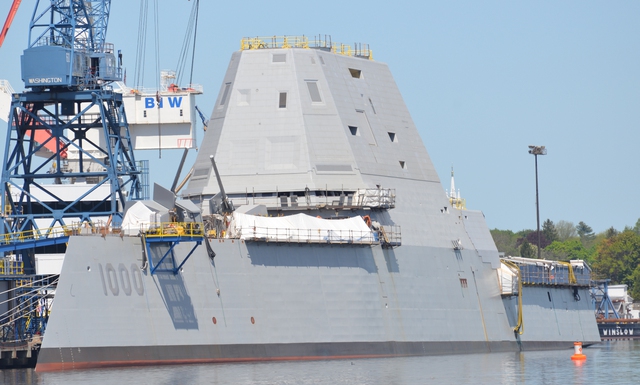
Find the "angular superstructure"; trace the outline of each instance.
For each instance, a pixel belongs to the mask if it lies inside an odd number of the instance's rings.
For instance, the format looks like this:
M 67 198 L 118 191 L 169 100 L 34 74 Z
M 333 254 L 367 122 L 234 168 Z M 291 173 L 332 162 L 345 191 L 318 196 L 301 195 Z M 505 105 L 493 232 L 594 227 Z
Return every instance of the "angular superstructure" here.
M 210 131 L 205 138 L 186 194 L 210 194 L 217 191 L 217 185 L 210 172 L 209 152 L 214 152 L 228 192 L 245 193 L 247 188 L 260 192 L 286 191 L 358 189 L 386 182 L 387 177 L 439 183 L 437 176 L 390 72 L 385 64 L 363 58 L 336 54 L 320 49 L 291 48 L 246 50 L 234 52 L 210 121 Z M 439 189 L 436 194 L 442 199 Z
M 591 344 L 600 340 L 588 297 L 588 267 L 576 278 L 573 264 L 526 264 L 533 283 L 525 282 L 517 261 L 501 262 L 482 213 L 453 207 L 443 188 L 387 65 L 372 60 L 369 49 L 347 50 L 342 46 L 291 38 L 279 40 L 245 39 L 241 51 L 233 53 L 188 185 L 182 195 L 200 208 L 204 227 L 192 223 L 184 227 L 139 228 L 139 236 L 71 237 L 51 317 L 41 350 L 37 370 L 49 370 L 139 364 L 362 357 L 570 348 L 576 340 Z M 552 267 L 567 272 L 562 278 L 549 278 Z M 226 196 L 222 192 L 211 161 L 213 155 Z

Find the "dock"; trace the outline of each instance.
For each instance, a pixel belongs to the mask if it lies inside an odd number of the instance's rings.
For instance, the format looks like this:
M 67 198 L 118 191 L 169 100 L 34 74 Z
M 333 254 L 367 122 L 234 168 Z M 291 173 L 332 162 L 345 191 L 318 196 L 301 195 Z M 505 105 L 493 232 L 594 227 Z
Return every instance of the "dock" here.
M 42 340 L 42 336 L 38 335 L 32 337 L 29 341 L 16 343 L 0 343 L 0 370 L 9 369 L 30 368 L 34 368 L 36 363 L 38 354 Z

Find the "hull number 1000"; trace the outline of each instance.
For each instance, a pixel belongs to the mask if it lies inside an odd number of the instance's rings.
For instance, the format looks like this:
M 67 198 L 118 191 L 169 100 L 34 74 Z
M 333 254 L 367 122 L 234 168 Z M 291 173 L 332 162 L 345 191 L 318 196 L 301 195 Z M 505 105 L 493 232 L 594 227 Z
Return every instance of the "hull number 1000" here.
M 105 296 L 111 295 L 118 296 L 122 293 L 127 296 L 131 296 L 133 292 L 134 292 L 141 296 L 144 295 L 144 289 L 141 272 L 135 263 L 131 264 L 129 269 L 121 262 L 116 268 L 110 263 L 104 264 L 106 265 L 99 264 L 99 269 L 103 292 Z

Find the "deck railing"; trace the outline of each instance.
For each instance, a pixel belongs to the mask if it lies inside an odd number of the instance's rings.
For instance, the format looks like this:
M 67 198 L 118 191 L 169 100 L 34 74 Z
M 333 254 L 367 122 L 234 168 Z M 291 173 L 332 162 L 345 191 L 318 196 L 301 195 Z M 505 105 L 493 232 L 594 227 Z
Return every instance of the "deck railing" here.
M 311 41 L 307 36 L 268 36 L 266 37 L 246 37 L 241 39 L 241 50 L 271 49 L 276 48 L 286 49 L 291 48 L 301 48 L 305 49 L 312 48 L 317 48 L 329 50 L 334 53 L 349 56 L 360 57 L 372 60 L 372 52 L 368 44 L 355 44 L 352 46 L 348 44 L 344 44 L 331 41 L 331 38 L 327 36 L 323 38 L 319 36 L 314 36 Z
M 159 222 L 157 223 L 149 223 L 151 224 L 141 226 L 141 231 L 145 233 L 146 238 L 163 238 L 174 237 L 178 236 L 181 237 L 204 238 L 204 225 L 200 222 Z
M 340 244 L 361 244 L 365 245 L 378 244 L 380 241 L 377 233 L 370 231 L 346 230 L 310 229 L 277 228 L 261 227 L 244 227 L 234 234 L 229 235 L 232 238 L 238 238 L 246 241 L 267 242 L 298 243 L 317 243 Z
M 583 261 L 571 263 L 573 262 L 554 261 L 517 258 L 504 259 L 513 263 L 520 269 L 520 277 L 523 285 L 549 285 L 556 286 L 560 285 L 579 286 L 589 286 L 591 282 L 591 270 Z

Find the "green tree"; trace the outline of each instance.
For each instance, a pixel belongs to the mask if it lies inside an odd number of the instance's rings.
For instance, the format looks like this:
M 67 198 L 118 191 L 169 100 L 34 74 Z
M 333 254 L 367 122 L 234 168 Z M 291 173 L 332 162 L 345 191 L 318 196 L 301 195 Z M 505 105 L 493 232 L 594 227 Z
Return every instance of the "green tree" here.
M 596 277 L 602 279 L 609 278 L 615 284 L 627 284 L 629 288 L 631 297 L 640 298 L 640 236 L 633 231 L 626 231 L 608 238 L 604 238 L 596 247 L 595 261 L 592 265 Z
M 510 230 L 502 230 L 494 229 L 490 231 L 497 248 L 499 252 L 503 252 L 506 256 L 516 256 L 520 254 L 519 249 L 517 245 L 517 241 L 518 237 Z
M 585 249 L 581 241 L 577 237 L 563 242 L 555 241 L 545 248 L 545 257 L 556 260 L 567 261 L 577 259 L 585 260 L 589 263 L 590 255 L 589 250 Z
M 537 248 L 529 243 L 526 239 L 525 239 L 520 247 L 520 256 L 524 258 L 536 258 L 537 254 Z
M 640 219 L 638 219 L 633 229 L 636 233 L 636 234 L 640 234 Z
M 619 234 L 619 230 L 618 232 L 613 226 L 606 230 L 605 234 L 605 238 L 609 239 L 610 238 Z
M 592 246 L 595 235 L 591 227 L 584 222 L 580 221 L 576 227 L 576 230 L 583 244 L 587 248 Z
M 543 224 L 542 230 L 542 234 L 546 239 L 548 243 L 552 243 L 557 240 L 558 240 L 558 234 L 555 227 L 554 222 L 549 219 L 547 219 Z
M 555 226 L 556 232 L 558 237 L 557 240 L 561 241 L 565 241 L 571 238 L 573 238 L 578 236 L 575 225 L 571 222 L 562 220 L 559 220 Z
M 592 228 L 582 221 L 580 221 L 576 227 L 576 230 L 580 238 L 581 238 L 594 235 Z

